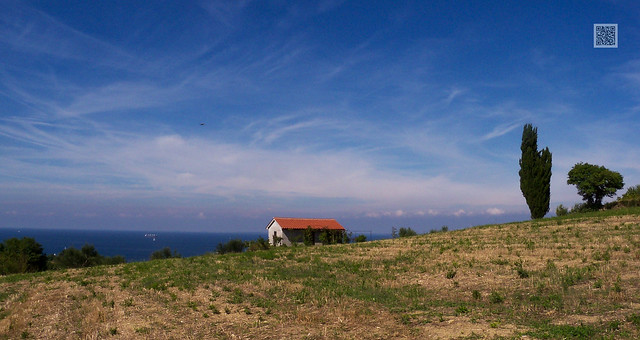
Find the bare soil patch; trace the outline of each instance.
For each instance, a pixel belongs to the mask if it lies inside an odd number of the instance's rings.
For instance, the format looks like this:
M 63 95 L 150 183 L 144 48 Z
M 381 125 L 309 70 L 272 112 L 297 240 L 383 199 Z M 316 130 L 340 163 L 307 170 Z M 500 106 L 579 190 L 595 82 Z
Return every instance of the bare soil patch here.
M 209 255 L 185 259 L 161 260 L 79 270 L 56 271 L 0 278 L 0 339 L 204 339 L 390 339 L 601 338 L 640 338 L 640 217 L 637 213 L 628 215 L 541 220 L 434 233 L 407 238 L 346 245 L 282 248 L 243 254 Z

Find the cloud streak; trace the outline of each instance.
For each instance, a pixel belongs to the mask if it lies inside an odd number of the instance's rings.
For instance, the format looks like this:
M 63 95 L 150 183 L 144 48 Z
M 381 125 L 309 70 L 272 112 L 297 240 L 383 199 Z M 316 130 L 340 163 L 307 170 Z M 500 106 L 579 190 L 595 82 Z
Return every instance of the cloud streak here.
M 306 197 L 334 200 L 349 200 L 363 209 L 374 207 L 397 206 L 416 211 L 426 208 L 442 209 L 452 204 L 509 204 L 512 195 L 479 184 L 455 182 L 445 176 L 398 175 L 380 168 L 375 158 L 348 150 L 326 151 L 315 153 L 267 148 L 247 144 L 243 145 L 198 138 L 188 138 L 178 135 L 136 135 L 112 133 L 105 129 L 103 135 L 86 137 L 80 127 L 67 128 L 64 138 L 53 138 L 43 130 L 40 124 L 28 124 L 23 128 L 1 129 L 3 135 L 30 143 L 34 148 L 20 150 L 19 162 L 9 163 L 5 172 L 26 174 L 28 178 L 40 178 L 42 182 L 62 182 L 70 191 L 89 192 L 113 183 L 123 195 L 148 191 L 179 194 L 220 196 L 230 199 L 246 196 L 283 198 Z M 23 184 L 18 181 L 12 184 L 16 190 Z M 41 174 L 43 168 L 47 169 L 45 178 Z
M 481 140 L 485 141 L 488 140 L 502 136 L 510 132 L 515 129 L 520 127 L 524 125 L 520 122 L 516 123 L 514 123 L 505 125 L 505 124 L 495 127 L 491 132 L 483 136 L 482 136 Z

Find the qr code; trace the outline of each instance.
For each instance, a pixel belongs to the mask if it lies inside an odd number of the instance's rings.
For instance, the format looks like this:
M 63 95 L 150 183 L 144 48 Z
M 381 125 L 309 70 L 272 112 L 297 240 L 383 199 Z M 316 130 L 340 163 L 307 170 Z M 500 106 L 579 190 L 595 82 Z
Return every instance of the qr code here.
M 618 24 L 594 24 L 594 48 L 618 48 Z

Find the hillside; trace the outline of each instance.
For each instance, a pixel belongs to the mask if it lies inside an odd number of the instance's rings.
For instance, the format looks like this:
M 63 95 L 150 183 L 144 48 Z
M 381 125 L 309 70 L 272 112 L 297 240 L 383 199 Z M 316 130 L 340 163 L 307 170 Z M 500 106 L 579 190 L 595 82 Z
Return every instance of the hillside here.
M 213 255 L 72 270 L 0 277 L 0 338 L 70 339 L 202 339 L 209 338 L 232 339 L 329 339 L 450 338 L 640 338 L 640 208 L 628 210 L 471 228 L 464 230 L 434 233 L 408 238 L 345 245 L 283 248 L 241 254 Z

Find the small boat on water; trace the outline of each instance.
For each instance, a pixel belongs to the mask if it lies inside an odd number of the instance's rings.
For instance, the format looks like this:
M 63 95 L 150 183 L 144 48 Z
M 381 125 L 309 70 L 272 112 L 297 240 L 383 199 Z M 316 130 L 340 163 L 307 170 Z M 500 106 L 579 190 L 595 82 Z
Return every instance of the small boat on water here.
M 145 234 L 145 237 L 148 238 L 152 238 L 153 241 L 156 241 L 157 235 L 158 234 L 152 233 L 149 233 Z

